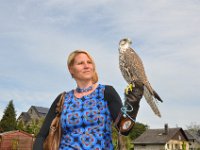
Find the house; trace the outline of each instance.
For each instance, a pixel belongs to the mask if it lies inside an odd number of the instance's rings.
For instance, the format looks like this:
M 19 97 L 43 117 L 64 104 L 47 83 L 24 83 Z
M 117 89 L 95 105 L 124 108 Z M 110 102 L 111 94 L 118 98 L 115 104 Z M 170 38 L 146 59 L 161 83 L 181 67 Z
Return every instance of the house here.
M 34 137 L 32 134 L 29 134 L 23 131 L 17 130 L 15 131 L 10 131 L 2 133 L 0 133 L 0 150 L 19 150 L 17 149 L 21 150 L 23 149 L 26 150 L 32 150 L 33 143 Z
M 149 129 L 146 131 L 140 136 L 134 140 L 134 150 L 189 150 L 189 140 L 184 131 L 182 128 L 168 128 L 168 126 L 166 123 L 165 126 L 163 129 Z
M 188 130 L 184 130 L 189 140 L 189 150 L 196 150 L 200 149 L 200 138 L 197 134 L 189 132 Z
M 36 121 L 43 117 L 45 117 L 48 112 L 49 108 L 35 106 L 31 106 L 27 112 L 22 112 L 18 118 L 17 121 L 19 121 L 17 122 L 22 121 L 26 124 L 27 124 L 32 120 L 36 120 Z

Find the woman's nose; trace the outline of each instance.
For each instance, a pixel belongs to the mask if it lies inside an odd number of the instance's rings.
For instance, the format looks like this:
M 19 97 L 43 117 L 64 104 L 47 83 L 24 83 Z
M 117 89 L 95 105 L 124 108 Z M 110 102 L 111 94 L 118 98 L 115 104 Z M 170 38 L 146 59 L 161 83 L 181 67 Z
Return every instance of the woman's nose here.
M 84 68 L 88 68 L 89 66 L 89 64 L 88 63 L 84 63 Z

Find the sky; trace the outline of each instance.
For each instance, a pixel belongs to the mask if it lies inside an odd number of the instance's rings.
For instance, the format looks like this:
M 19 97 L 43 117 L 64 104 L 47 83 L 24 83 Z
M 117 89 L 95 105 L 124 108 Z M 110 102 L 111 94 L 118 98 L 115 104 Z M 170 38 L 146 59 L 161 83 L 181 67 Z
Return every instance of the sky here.
M 103 0 L 99 1 L 89 0 L 80 1 L 76 0 L 0 0 L 0 112 L 0 120 L 4 111 L 10 100 L 13 100 L 16 112 L 18 117 L 22 112 L 26 112 L 32 105 L 36 106 L 49 107 L 59 93 L 73 89 L 77 86 L 67 70 L 66 63 L 67 57 L 71 51 L 78 49 L 83 49 L 88 51 L 93 57 L 96 64 L 99 77 L 99 83 L 113 86 L 119 94 L 123 100 L 123 93 L 127 84 L 123 78 L 118 65 L 119 61 L 118 44 L 121 39 L 126 37 L 132 40 L 132 46 L 141 58 L 143 62 L 149 81 L 154 89 L 165 102 L 157 104 L 160 110 L 162 117 L 160 118 L 155 115 L 143 97 L 141 101 L 137 121 L 146 124 L 151 128 L 163 128 L 166 123 L 171 127 L 181 127 L 185 129 L 193 123 L 200 124 L 199 116 L 200 112 L 200 92 L 197 92 L 200 88 L 200 30 L 199 26 L 200 22 L 200 0 L 140 0 Z

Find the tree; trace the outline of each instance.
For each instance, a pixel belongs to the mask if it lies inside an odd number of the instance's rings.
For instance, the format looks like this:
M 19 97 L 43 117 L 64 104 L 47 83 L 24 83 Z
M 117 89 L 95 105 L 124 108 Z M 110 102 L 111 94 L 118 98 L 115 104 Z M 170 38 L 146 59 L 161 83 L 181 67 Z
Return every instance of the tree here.
M 191 123 L 191 124 L 187 126 L 187 129 L 189 132 L 190 133 L 193 135 L 195 135 L 200 136 L 200 125 L 194 122 Z
M 43 123 L 45 118 L 43 117 L 39 118 L 41 119 L 31 119 L 31 120 L 28 124 L 24 126 L 22 130 L 31 134 L 35 134 L 33 135 L 36 136 L 38 134 Z M 18 124 L 20 127 L 20 122 Z
M 13 100 L 11 100 L 8 105 L 4 111 L 3 117 L 2 118 L 0 122 L 0 126 L 1 132 L 10 131 L 15 130 L 16 128 L 17 123 L 16 122 L 16 112 L 13 104 Z
M 145 125 L 141 123 L 137 122 L 136 123 L 133 128 L 129 134 L 130 139 L 133 140 L 137 138 L 138 137 L 148 129 L 148 125 Z
M 17 130 L 20 130 L 25 131 L 25 126 L 23 121 L 21 120 L 17 122 Z

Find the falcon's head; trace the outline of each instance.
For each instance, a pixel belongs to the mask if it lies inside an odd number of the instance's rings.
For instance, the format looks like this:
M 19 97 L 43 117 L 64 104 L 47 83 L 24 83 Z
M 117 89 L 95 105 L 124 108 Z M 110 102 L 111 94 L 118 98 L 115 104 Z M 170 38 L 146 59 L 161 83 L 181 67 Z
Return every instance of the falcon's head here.
M 127 38 L 123 38 L 125 39 L 120 40 L 119 45 L 120 50 L 121 49 L 125 49 L 129 48 L 132 43 L 133 42 L 129 39 Z

